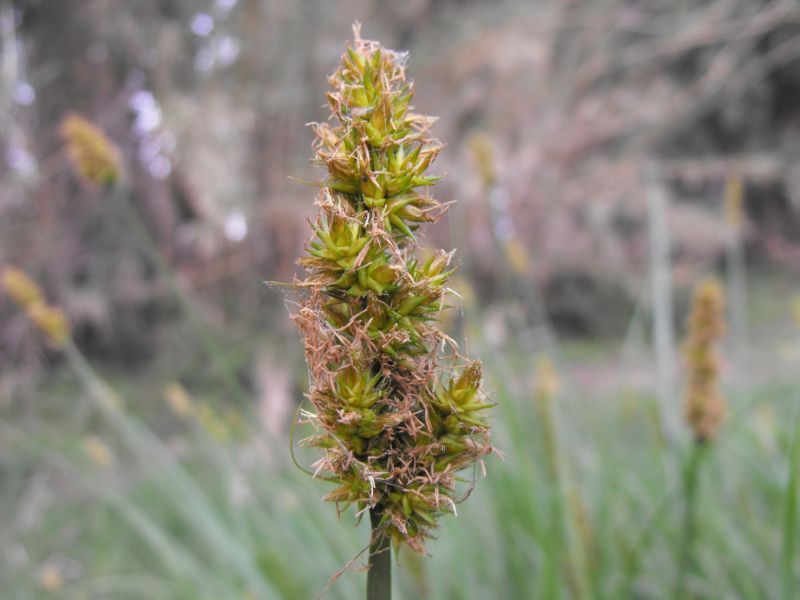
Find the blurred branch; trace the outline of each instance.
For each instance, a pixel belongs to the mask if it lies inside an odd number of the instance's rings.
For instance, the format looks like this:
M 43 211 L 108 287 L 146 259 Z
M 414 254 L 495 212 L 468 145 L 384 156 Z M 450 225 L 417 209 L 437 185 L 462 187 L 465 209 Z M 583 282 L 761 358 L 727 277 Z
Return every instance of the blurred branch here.
M 651 41 L 635 44 L 621 55 L 617 54 L 605 54 L 589 59 L 575 75 L 575 88 L 586 91 L 600 80 L 639 67 L 651 69 L 663 67 L 663 63 L 676 60 L 690 51 L 720 43 L 727 45 L 745 39 L 751 39 L 764 35 L 776 27 L 800 19 L 800 8 L 793 0 L 783 0 L 766 6 L 755 16 L 719 24 L 716 14 L 685 31 L 673 28 L 665 33 L 665 40 L 659 45 L 653 47 Z M 708 12 L 723 4 L 716 2 Z
M 636 123 L 627 125 L 608 137 L 620 138 L 631 137 L 625 148 L 625 154 L 636 155 L 660 140 L 670 132 L 674 132 L 712 107 L 721 93 L 738 91 L 773 69 L 800 55 L 800 36 L 778 46 L 764 54 L 761 58 L 754 58 L 742 67 L 731 61 L 721 52 L 702 78 L 682 92 L 677 92 L 664 102 L 666 106 L 675 106 L 656 123 L 649 126 Z
M 722 180 L 730 173 L 735 172 L 745 180 L 764 182 L 772 182 L 778 180 L 784 175 L 784 171 L 792 165 L 787 158 L 777 153 L 762 153 L 757 154 L 734 156 L 726 158 L 666 159 L 658 161 L 666 178 L 676 178 L 692 181 L 715 180 Z

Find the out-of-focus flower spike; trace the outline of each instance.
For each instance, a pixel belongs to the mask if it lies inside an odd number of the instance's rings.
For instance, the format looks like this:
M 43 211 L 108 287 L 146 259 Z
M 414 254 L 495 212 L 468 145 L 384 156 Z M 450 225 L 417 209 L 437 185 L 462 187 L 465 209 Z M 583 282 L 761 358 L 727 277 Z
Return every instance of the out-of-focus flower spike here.
M 120 153 L 116 146 L 112 143 L 102 130 L 87 119 L 75 113 L 69 113 L 62 121 L 59 131 L 67 146 L 67 153 L 75 171 L 83 181 L 92 185 L 101 187 L 115 183 L 121 178 L 122 168 Z
M 65 315 L 60 308 L 47 305 L 43 302 L 37 302 L 30 305 L 26 308 L 27 315 L 37 328 L 57 347 L 63 346 L 69 338 L 70 334 L 70 328 Z
M 2 278 L 2 286 L 11 299 L 22 308 L 26 308 L 30 305 L 43 301 L 43 297 L 39 286 L 26 274 L 21 270 L 11 266 L 3 267 Z
M 708 279 L 697 286 L 694 293 L 692 309 L 688 322 L 688 333 L 684 348 L 687 372 L 687 381 L 685 401 L 685 411 L 686 419 L 694 434 L 696 440 L 700 443 L 711 441 L 715 437 L 725 412 L 725 402 L 719 390 L 719 361 L 715 346 L 725 331 L 724 312 L 724 293 L 721 285 L 716 279 Z

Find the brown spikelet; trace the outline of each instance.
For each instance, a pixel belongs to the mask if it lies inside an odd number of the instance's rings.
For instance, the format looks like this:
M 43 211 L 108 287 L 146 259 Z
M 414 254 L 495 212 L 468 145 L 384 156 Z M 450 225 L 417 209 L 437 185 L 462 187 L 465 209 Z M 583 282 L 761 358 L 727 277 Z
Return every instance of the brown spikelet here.
M 75 113 L 69 113 L 62 121 L 59 131 L 66 144 L 67 154 L 74 169 L 81 180 L 92 185 L 100 187 L 114 183 L 120 179 L 122 170 L 119 150 L 108 138 L 102 130 L 85 118 Z
M 308 397 L 315 411 L 303 414 L 318 432 L 303 442 L 321 450 L 322 455 L 313 468 L 337 484 L 325 497 L 342 510 L 350 505 L 379 514 L 381 531 L 397 544 L 404 542 L 420 553 L 440 514 L 454 513 L 459 497 L 456 487 L 456 472 L 475 463 L 491 450 L 486 412 L 489 405 L 481 389 L 481 364 L 463 360 L 437 324 L 448 291 L 447 282 L 452 272 L 452 254 L 440 250 L 425 260 L 417 258 L 416 235 L 421 224 L 435 221 L 446 208 L 425 191 L 439 179 L 425 173 L 443 146 L 428 133 L 433 118 L 414 113 L 411 106 L 412 86 L 405 76 L 405 56 L 357 36 L 329 81 L 331 88 L 327 96 L 333 120 L 312 126 L 316 134 L 314 161 L 328 170 L 316 203 L 319 210 L 305 256 L 298 261 L 308 272 L 305 280 L 296 282 L 303 295 L 298 312 L 292 316 L 303 337 L 311 382 Z
M 725 412 L 725 403 L 719 389 L 719 359 L 715 345 L 724 333 L 724 296 L 720 283 L 712 278 L 699 284 L 695 289 L 691 314 L 688 320 L 688 332 L 684 350 L 687 372 L 687 381 L 685 401 L 685 417 L 694 434 L 695 439 L 701 443 L 711 441 L 715 436 Z

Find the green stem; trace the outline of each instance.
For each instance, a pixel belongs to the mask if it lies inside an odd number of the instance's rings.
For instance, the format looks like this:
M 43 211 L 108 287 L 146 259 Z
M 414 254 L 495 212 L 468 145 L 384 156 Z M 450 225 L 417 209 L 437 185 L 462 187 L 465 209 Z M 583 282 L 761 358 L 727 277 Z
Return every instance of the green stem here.
M 798 468 L 800 468 L 800 421 L 798 421 L 798 411 L 795 410 L 795 421 L 790 450 L 789 473 L 786 489 L 783 525 L 783 535 L 781 559 L 782 598 L 788 600 L 794 597 L 795 578 L 794 573 L 794 562 L 796 542 L 798 493 Z
M 369 553 L 369 567 L 367 579 L 367 600 L 391 600 L 391 553 L 390 538 L 380 528 L 382 512 L 376 509 L 370 509 L 370 519 L 372 528 L 371 541 Z
M 693 446 L 685 466 L 684 479 L 685 505 L 684 510 L 684 525 L 682 541 L 680 547 L 679 569 L 676 583 L 675 596 L 676 600 L 684 600 L 687 596 L 686 581 L 692 566 L 694 540 L 696 536 L 695 512 L 696 508 L 696 494 L 698 479 L 698 468 L 706 446 L 704 442 L 696 441 Z

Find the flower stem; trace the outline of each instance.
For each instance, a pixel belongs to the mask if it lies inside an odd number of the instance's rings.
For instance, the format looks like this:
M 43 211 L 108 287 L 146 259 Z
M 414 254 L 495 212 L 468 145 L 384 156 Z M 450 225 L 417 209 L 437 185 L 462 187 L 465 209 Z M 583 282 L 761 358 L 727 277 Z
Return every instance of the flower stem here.
M 370 518 L 372 529 L 372 534 L 369 555 L 369 567 L 367 579 L 367 600 L 391 600 L 391 549 L 389 536 L 379 529 L 382 516 L 382 511 L 375 509 L 370 509 Z
M 685 495 L 684 516 L 684 527 L 682 540 L 680 548 L 679 567 L 675 593 L 676 600 L 691 597 L 687 594 L 686 581 L 692 566 L 694 538 L 696 537 L 695 511 L 698 468 L 706 447 L 705 442 L 695 441 L 686 463 L 684 474 L 684 491 Z

